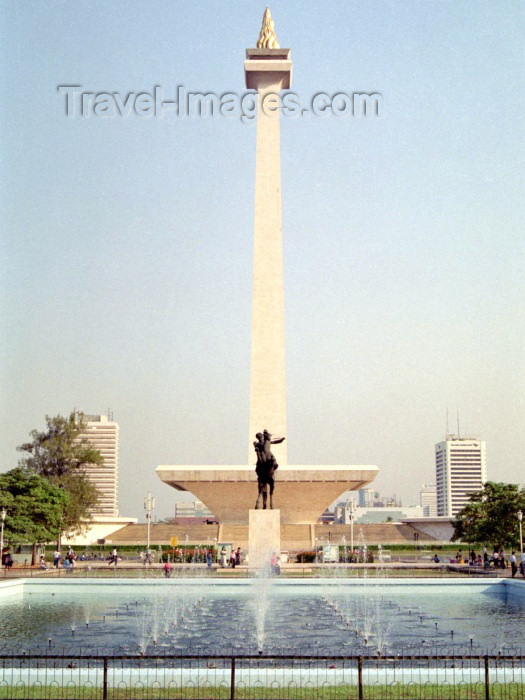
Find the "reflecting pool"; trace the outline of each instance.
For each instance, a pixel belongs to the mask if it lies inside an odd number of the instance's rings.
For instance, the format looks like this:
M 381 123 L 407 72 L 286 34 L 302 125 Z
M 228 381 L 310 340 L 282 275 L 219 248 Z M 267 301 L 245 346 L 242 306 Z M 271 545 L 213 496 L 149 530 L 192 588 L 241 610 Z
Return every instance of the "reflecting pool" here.
M 9 581 L 0 584 L 0 634 L 3 653 L 58 653 L 189 654 L 295 653 L 300 654 L 404 654 L 417 651 L 427 653 L 522 653 L 525 648 L 525 582 L 500 580 L 468 580 L 321 579 L 309 580 L 252 579 L 215 581 L 192 579 L 43 580 Z

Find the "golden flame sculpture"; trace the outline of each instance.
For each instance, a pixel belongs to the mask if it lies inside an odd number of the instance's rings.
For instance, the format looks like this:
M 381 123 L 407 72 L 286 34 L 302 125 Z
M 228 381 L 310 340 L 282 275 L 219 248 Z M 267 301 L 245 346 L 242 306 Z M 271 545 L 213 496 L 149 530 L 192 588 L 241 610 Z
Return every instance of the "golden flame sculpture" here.
M 262 27 L 257 43 L 257 48 L 262 49 L 276 49 L 280 48 L 275 31 L 274 24 L 269 8 L 266 8 L 263 18 Z

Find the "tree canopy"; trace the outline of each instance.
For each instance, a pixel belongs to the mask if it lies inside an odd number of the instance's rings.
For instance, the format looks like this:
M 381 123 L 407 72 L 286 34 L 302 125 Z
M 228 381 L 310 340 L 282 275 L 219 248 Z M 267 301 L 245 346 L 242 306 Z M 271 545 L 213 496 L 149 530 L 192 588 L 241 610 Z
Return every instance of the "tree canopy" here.
M 88 464 L 103 464 L 103 459 L 99 451 L 94 448 L 87 440 L 80 437 L 87 427 L 81 414 L 73 412 L 66 418 L 59 415 L 54 417 L 46 416 L 47 429 L 44 433 L 34 430 L 30 432 L 33 441 L 20 445 L 17 450 L 30 453 L 23 461 L 28 468 L 46 477 L 59 478 L 66 475 L 77 473 L 80 468 Z
M 52 484 L 49 480 L 30 470 L 19 467 L 0 475 L 0 499 L 7 512 L 5 523 L 5 536 L 7 541 L 28 544 L 46 543 L 54 540 L 61 531 L 64 513 L 69 505 L 69 496 L 66 490 Z
M 103 464 L 102 455 L 81 435 L 87 428 L 81 414 L 72 413 L 66 418 L 59 415 L 54 417 L 46 416 L 47 429 L 42 432 L 35 430 L 31 432 L 32 441 L 19 446 L 18 450 L 29 453 L 20 463 L 21 467 L 44 477 L 54 485 L 66 491 L 68 495 L 68 503 L 63 512 L 61 532 L 79 532 L 84 522 L 90 519 L 91 512 L 98 502 L 98 492 L 82 468 L 93 463 L 97 465 Z
M 518 485 L 488 481 L 481 490 L 471 495 L 470 500 L 456 516 L 455 529 L 451 540 L 461 540 L 465 542 L 505 547 L 519 546 L 519 525 L 517 513 L 520 509 L 525 514 L 525 488 L 520 489 Z

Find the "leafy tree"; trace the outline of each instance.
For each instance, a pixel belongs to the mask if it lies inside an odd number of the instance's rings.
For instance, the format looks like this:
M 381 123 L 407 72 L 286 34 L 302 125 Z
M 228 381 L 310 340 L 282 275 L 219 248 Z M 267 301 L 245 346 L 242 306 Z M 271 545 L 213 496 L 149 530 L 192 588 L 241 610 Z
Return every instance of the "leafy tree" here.
M 55 539 L 61 530 L 64 512 L 69 507 L 69 496 L 66 490 L 52 484 L 48 479 L 26 468 L 19 467 L 0 475 L 0 497 L 2 505 L 6 508 L 5 531 L 6 541 L 25 543 L 33 545 L 32 565 L 36 562 L 36 544 L 45 543 Z
M 80 435 L 87 429 L 81 414 L 73 412 L 67 418 L 60 416 L 51 417 L 46 416 L 47 429 L 42 433 L 34 429 L 31 433 L 32 441 L 18 446 L 19 450 L 30 454 L 21 461 L 21 466 L 47 478 L 51 483 L 65 490 L 70 498 L 63 514 L 61 532 L 79 532 L 90 518 L 92 510 L 98 502 L 98 491 L 85 474 L 83 467 L 92 464 L 101 465 L 103 461 L 102 454 Z
M 60 477 L 73 473 L 78 473 L 78 470 L 87 464 L 103 464 L 103 459 L 99 451 L 94 448 L 88 441 L 79 437 L 87 428 L 81 413 L 72 412 L 67 419 L 61 416 L 50 417 L 46 416 L 47 429 L 44 433 L 36 430 L 31 431 L 32 442 L 19 445 L 18 450 L 31 453 L 24 460 L 25 465 L 30 469 L 46 477 Z
M 95 486 L 83 472 L 67 474 L 59 479 L 50 476 L 50 481 L 57 483 L 62 488 L 66 490 L 70 499 L 70 503 L 64 514 L 62 528 L 62 532 L 71 533 L 78 533 L 85 529 L 86 524 L 91 518 L 91 512 L 97 504 L 99 499 L 99 493 Z
M 517 515 L 519 510 L 525 513 L 525 488 L 520 489 L 517 485 L 498 482 L 487 482 L 481 490 L 471 495 L 470 500 L 456 516 L 455 529 L 451 540 L 461 540 L 466 542 L 505 547 L 517 546 L 519 542 L 519 525 Z

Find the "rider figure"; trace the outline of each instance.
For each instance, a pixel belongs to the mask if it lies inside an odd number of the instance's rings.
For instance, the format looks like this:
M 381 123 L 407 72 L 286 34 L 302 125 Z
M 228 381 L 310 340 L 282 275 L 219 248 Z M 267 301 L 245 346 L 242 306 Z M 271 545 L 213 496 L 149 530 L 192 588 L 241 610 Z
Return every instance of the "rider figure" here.
M 255 508 L 259 508 L 259 500 L 262 493 L 263 499 L 263 509 L 266 509 L 267 497 L 267 490 L 266 486 L 270 485 L 270 508 L 273 508 L 273 500 L 274 482 L 273 475 L 278 466 L 277 461 L 271 451 L 271 445 L 282 443 L 285 439 L 284 437 L 272 439 L 272 435 L 266 429 L 261 433 L 256 433 L 257 441 L 253 442 L 257 457 L 256 471 L 258 479 L 258 496 Z

